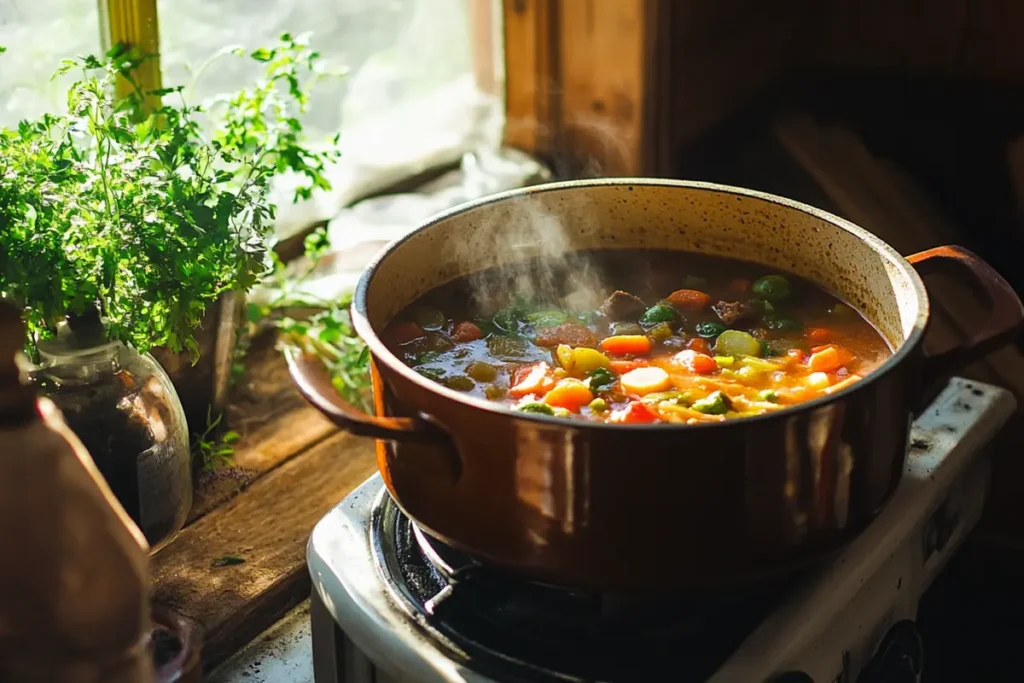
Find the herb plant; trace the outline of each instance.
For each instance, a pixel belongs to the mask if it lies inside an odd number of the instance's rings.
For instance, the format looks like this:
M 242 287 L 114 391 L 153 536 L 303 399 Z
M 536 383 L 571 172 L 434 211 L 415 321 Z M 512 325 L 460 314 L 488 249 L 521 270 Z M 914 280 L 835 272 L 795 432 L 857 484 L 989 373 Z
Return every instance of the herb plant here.
M 269 195 L 271 179 L 285 171 L 295 171 L 306 180 L 295 191 L 296 198 L 308 197 L 315 188 L 330 188 L 324 172 L 337 153 L 333 146 L 318 150 L 303 141 L 301 115 L 308 105 L 310 89 L 323 74 L 318 55 L 305 39 L 285 34 L 277 46 L 250 51 L 248 57 L 264 65 L 263 77 L 250 86 L 204 105 L 190 105 L 181 86 L 145 93 L 131 80 L 132 69 L 144 58 L 118 47 L 101 59 L 86 57 L 64 62 L 57 74 L 76 72 L 81 76 L 67 91 L 68 113 L 50 114 L 0 131 L 0 297 L 12 299 L 22 308 L 33 340 L 47 337 L 61 317 L 98 305 L 108 323 L 111 336 L 144 351 L 156 345 L 199 353 L 193 334 L 208 305 L 229 290 L 247 291 L 272 270 L 268 241 L 275 210 Z M 113 85 L 121 78 L 130 83 L 132 94 L 118 99 Z M 147 98 L 156 95 L 164 102 L 153 111 L 144 111 Z

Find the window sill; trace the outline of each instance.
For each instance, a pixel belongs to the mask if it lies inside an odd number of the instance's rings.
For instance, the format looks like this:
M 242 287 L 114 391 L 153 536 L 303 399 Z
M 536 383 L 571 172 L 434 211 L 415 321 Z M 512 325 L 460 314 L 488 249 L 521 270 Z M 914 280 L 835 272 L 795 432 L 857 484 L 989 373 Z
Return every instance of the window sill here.
M 252 349 L 248 369 L 228 410 L 231 425 L 242 434 L 235 456 L 235 467 L 200 479 L 191 518 L 180 534 L 150 560 L 154 601 L 198 622 L 204 629 L 203 663 L 206 671 L 216 666 L 309 596 L 310 585 L 305 563 L 305 546 L 312 527 L 332 507 L 376 470 L 374 442 L 342 433 L 304 401 L 290 382 L 284 361 L 267 338 Z M 225 556 L 239 556 L 243 563 L 216 567 L 214 561 Z

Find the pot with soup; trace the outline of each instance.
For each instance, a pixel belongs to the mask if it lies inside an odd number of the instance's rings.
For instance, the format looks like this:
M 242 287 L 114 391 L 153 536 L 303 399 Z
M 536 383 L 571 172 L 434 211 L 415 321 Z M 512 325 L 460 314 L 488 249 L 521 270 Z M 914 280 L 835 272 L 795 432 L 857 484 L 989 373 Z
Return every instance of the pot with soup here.
M 900 482 L 911 420 L 936 382 L 1019 333 L 1024 312 L 1011 287 L 986 264 L 961 247 L 942 247 L 905 259 L 875 236 L 825 211 L 764 193 L 712 184 L 662 180 L 616 179 L 548 184 L 499 195 L 446 212 L 384 250 L 362 277 L 352 307 L 353 324 L 371 350 L 375 415 L 345 404 L 316 360 L 289 353 L 289 365 L 302 394 L 329 417 L 354 433 L 377 438 L 378 466 L 391 497 L 425 532 L 444 543 L 528 579 L 617 592 L 700 592 L 780 578 L 841 547 L 873 519 Z M 921 343 L 929 318 L 928 294 L 917 271 L 945 267 L 958 271 L 992 309 L 991 326 L 957 349 L 929 358 Z

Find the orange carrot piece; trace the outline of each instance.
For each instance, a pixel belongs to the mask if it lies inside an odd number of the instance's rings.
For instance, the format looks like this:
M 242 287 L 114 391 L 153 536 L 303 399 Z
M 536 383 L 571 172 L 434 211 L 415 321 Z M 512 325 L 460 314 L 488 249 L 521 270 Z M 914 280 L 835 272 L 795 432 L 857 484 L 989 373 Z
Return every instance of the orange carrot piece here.
M 644 335 L 620 335 L 608 337 L 601 341 L 600 346 L 603 351 L 616 355 L 643 355 L 649 353 L 652 347 L 651 339 Z
M 805 353 L 800 349 L 795 348 L 787 350 L 787 356 L 788 356 L 794 359 L 798 362 L 804 362 L 807 357 Z
M 690 289 L 681 289 L 673 292 L 665 299 L 673 306 L 680 309 L 692 311 L 700 311 L 707 307 L 710 301 L 710 296 L 702 291 Z
M 456 323 L 453 329 L 452 336 L 454 340 L 461 343 L 477 340 L 483 338 L 483 334 L 479 327 L 468 321 Z
M 639 424 L 652 423 L 658 421 L 658 415 L 642 402 L 634 401 L 629 404 L 625 409 L 615 411 L 609 421 L 611 422 L 627 424 Z
M 710 348 L 707 341 L 704 338 L 696 337 L 687 341 L 687 348 L 701 354 L 711 355 Z
M 811 370 L 815 372 L 833 372 L 842 366 L 839 354 L 835 347 L 830 346 L 812 354 L 809 359 L 808 363 Z
M 838 355 L 840 366 L 845 366 L 855 359 L 854 354 L 844 347 L 836 344 L 828 344 L 814 347 L 811 348 L 812 355 L 828 349 L 834 349 Z
M 622 375 L 638 368 L 645 367 L 648 365 L 647 361 L 640 359 L 635 360 L 611 360 L 610 363 L 611 370 L 617 374 Z
M 686 367 L 695 374 L 702 375 L 708 375 L 718 370 L 718 365 L 714 359 L 704 354 L 698 353 L 691 349 L 687 349 L 676 354 L 675 359 L 678 363 Z
M 588 386 L 578 379 L 567 378 L 560 381 L 546 394 L 544 401 L 549 405 L 566 409 L 577 413 L 581 407 L 591 402 L 594 397 Z
M 809 341 L 820 344 L 821 343 L 830 341 L 834 335 L 832 331 L 826 328 L 815 327 L 815 328 L 807 328 L 805 335 Z
M 744 293 L 748 291 L 751 285 L 751 281 L 743 278 L 736 278 L 731 281 L 729 285 L 729 290 L 739 293 Z
M 543 394 L 552 389 L 555 385 L 550 366 L 544 361 L 531 366 L 524 372 L 517 373 L 517 381 L 508 391 L 509 396 L 520 398 L 532 394 Z

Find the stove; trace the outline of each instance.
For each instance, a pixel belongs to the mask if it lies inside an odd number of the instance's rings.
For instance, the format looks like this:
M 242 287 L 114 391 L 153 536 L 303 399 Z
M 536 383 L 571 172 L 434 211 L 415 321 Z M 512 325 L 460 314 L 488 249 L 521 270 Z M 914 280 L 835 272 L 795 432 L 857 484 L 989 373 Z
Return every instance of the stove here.
M 915 622 L 919 599 L 980 516 L 988 484 L 989 462 L 985 448 L 1017 406 L 1010 392 L 956 377 L 912 426 L 905 476 L 891 501 L 868 528 L 829 562 L 778 584 L 725 598 L 648 600 L 571 590 L 510 578 L 424 535 L 394 504 L 377 474 L 355 490 L 317 524 L 308 543 L 307 558 L 313 585 L 311 607 L 315 683 L 449 683 L 645 681 L 671 680 L 680 683 L 869 683 L 887 681 L 920 681 L 924 648 Z

